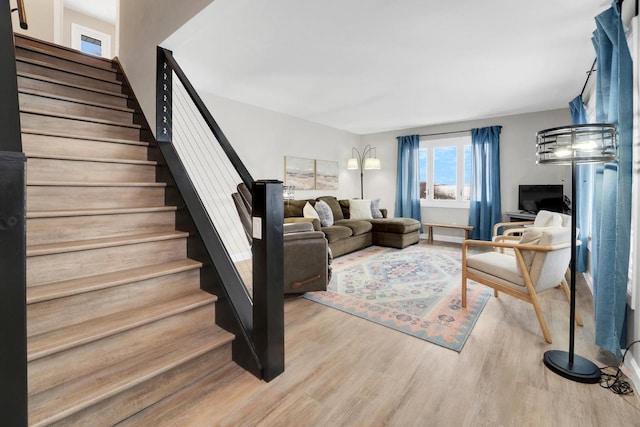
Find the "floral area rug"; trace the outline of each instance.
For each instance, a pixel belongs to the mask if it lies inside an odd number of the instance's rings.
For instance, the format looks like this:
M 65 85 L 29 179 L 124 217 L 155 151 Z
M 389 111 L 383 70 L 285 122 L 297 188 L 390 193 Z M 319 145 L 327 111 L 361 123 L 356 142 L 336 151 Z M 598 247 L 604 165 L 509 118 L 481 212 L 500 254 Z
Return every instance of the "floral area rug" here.
M 306 298 L 458 352 L 461 350 L 487 301 L 492 292 L 490 288 L 468 281 L 467 308 L 461 306 L 461 250 L 418 244 L 401 250 L 374 246 L 333 260 L 333 276 L 326 292 L 305 293 Z

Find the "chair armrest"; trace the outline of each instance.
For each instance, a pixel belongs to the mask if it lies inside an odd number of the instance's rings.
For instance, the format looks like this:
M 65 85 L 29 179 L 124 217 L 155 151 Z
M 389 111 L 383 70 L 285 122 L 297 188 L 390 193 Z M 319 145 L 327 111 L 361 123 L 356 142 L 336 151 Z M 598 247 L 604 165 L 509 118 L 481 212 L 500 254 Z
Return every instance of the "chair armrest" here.
M 320 231 L 321 227 L 320 221 L 319 220 L 315 218 L 293 217 L 289 217 L 284 219 L 284 223 L 286 224 L 295 223 L 311 223 L 313 226 L 314 230 L 319 231 Z
M 570 241 L 555 245 L 545 245 L 523 244 L 518 243 L 514 241 L 510 242 L 502 241 L 497 241 L 493 242 L 476 240 L 465 240 L 462 245 L 462 250 L 466 253 L 467 248 L 471 246 L 498 248 L 505 248 L 523 250 L 529 250 L 542 252 L 546 252 L 570 247 Z
M 319 231 L 309 231 L 307 232 L 299 232 L 287 233 L 283 235 L 283 240 L 286 244 L 286 242 L 298 241 L 307 240 L 322 239 L 326 240 L 323 232 Z
M 296 222 L 294 223 L 284 223 L 283 228 L 283 234 L 295 233 L 304 232 L 314 232 L 313 224 L 310 222 Z
M 519 226 L 520 228 L 525 225 L 531 225 L 535 222 L 531 221 L 521 221 L 517 222 L 506 222 L 496 223 L 494 226 L 493 231 L 493 235 L 494 237 L 499 235 L 502 233 L 499 233 L 500 228 L 511 227 Z

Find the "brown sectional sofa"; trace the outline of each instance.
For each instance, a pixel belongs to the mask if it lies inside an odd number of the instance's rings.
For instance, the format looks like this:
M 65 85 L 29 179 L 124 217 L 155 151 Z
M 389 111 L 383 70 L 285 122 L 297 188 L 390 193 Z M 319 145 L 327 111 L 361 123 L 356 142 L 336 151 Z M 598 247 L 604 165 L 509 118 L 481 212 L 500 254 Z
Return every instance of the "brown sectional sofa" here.
M 398 248 L 403 248 L 419 241 L 419 234 L 420 224 L 417 220 L 409 218 L 386 218 L 387 209 L 380 209 L 384 218 L 358 220 L 350 219 L 349 210 L 349 200 L 339 200 L 332 196 L 323 196 L 316 199 L 304 200 L 291 200 L 285 201 L 284 211 L 285 223 L 306 222 L 311 222 L 316 230 L 323 231 L 330 247 L 334 258 L 372 245 L 386 246 Z M 323 200 L 330 206 L 335 221 L 332 226 L 322 227 L 319 220 L 303 217 L 303 209 L 308 201 L 312 206 L 319 200 Z

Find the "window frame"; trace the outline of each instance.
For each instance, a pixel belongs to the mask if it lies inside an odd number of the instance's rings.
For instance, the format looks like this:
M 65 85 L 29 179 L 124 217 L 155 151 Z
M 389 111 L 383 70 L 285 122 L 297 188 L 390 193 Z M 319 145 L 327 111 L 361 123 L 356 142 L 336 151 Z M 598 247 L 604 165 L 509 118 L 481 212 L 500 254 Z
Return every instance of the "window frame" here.
M 429 192 L 426 198 L 420 198 L 420 206 L 425 207 L 450 208 L 469 209 L 470 204 L 470 200 L 462 200 L 458 199 L 454 200 L 433 199 L 434 167 L 434 148 L 456 146 L 456 166 L 456 188 L 457 197 L 460 197 L 460 191 L 464 191 L 464 146 L 471 146 L 471 135 L 459 135 L 454 135 L 431 137 L 426 136 L 420 138 L 420 150 L 427 149 L 427 183 L 432 183 L 426 188 Z
M 111 35 L 74 23 L 71 23 L 71 47 L 81 51 L 81 37 L 84 35 L 101 41 L 101 45 L 102 51 L 100 56 L 94 54 L 93 56 L 111 59 Z M 92 55 L 92 54 L 85 52 L 86 53 Z

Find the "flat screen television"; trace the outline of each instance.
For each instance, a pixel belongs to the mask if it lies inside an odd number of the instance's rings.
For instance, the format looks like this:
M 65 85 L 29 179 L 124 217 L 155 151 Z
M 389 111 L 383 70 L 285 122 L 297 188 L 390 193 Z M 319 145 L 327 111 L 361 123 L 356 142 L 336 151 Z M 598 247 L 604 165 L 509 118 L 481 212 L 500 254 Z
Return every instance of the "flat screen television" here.
M 564 211 L 563 196 L 563 185 L 519 185 L 518 210 L 536 214 L 539 210 L 545 210 L 562 213 Z

